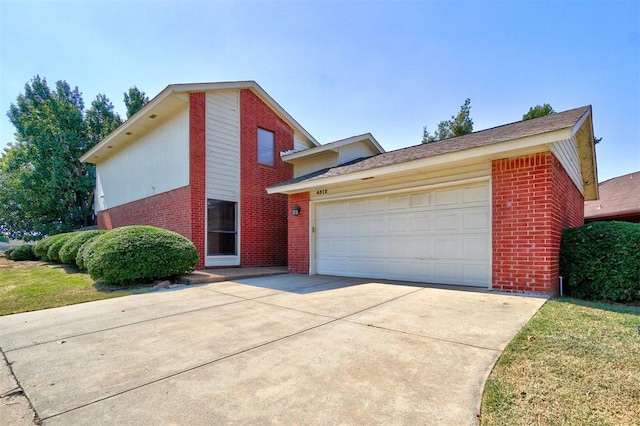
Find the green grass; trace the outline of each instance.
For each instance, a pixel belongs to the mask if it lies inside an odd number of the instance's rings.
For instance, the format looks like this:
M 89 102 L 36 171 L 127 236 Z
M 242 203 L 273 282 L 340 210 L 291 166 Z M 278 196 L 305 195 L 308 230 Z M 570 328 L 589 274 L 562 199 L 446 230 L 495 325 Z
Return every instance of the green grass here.
M 638 425 L 640 417 L 640 336 L 637 328 L 640 324 L 640 307 L 635 306 L 588 302 L 572 299 L 548 300 L 508 346 L 498 361 L 486 384 L 482 402 L 481 423 L 487 425 Z
M 74 268 L 52 265 L 0 269 L 0 315 L 5 315 L 62 306 L 132 294 L 132 291 L 115 291 L 111 288 L 100 283 L 96 283 L 86 274 L 80 273 Z

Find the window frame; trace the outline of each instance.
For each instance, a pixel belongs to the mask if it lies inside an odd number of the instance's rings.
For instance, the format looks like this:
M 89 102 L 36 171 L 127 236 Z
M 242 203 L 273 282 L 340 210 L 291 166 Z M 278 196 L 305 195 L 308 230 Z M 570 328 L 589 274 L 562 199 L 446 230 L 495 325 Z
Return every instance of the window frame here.
M 274 131 L 259 127 L 258 126 L 256 134 L 256 147 L 257 151 L 256 158 L 257 164 L 264 166 L 271 167 L 275 167 L 276 163 L 275 147 L 276 143 L 276 135 Z M 261 153 L 264 149 L 261 150 L 261 142 L 265 141 L 260 137 L 262 133 L 271 135 L 270 158 L 270 162 L 268 163 L 261 161 L 265 159 L 264 153 L 261 157 Z
M 206 251 L 206 256 L 209 258 L 223 258 L 227 259 L 238 258 L 239 254 L 239 220 L 238 207 L 239 203 L 235 201 L 207 198 L 206 209 L 206 225 L 205 229 Z M 225 225 L 219 225 L 219 229 L 215 229 L 211 230 L 212 224 L 209 222 L 213 219 L 210 210 L 212 208 L 211 203 L 219 203 L 232 204 L 234 213 L 233 222 L 233 230 L 223 229 Z M 210 234 L 234 234 L 234 248 L 233 253 L 223 253 L 219 252 L 215 253 L 211 253 Z

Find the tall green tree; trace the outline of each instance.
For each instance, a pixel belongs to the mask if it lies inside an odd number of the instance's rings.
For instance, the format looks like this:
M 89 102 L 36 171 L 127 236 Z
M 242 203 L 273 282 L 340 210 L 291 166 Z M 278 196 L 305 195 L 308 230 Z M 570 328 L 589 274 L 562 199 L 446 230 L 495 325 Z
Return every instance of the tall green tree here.
M 440 121 L 435 132 L 431 135 L 426 126 L 423 127 L 423 132 L 422 143 L 428 143 L 436 141 L 469 134 L 473 132 L 473 121 L 470 115 L 471 102 L 469 98 L 467 98 L 457 114 L 452 116 L 450 120 Z
M 135 85 L 128 90 L 129 91 L 124 93 L 124 101 L 127 111 L 127 119 L 132 116 L 149 102 L 149 98 L 145 94 L 145 92 L 140 91 Z
M 528 120 L 535 118 L 541 117 L 555 113 L 554 110 L 550 104 L 546 103 L 542 105 L 537 105 L 534 107 L 530 107 L 528 112 L 523 115 L 522 119 L 523 121 Z
M 49 87 L 45 78 L 37 76 L 25 85 L 24 93 L 19 95 L 7 114 L 15 129 L 15 141 L 8 146 L 0 157 L 0 231 L 14 238 L 33 239 L 94 224 L 93 203 L 93 192 L 95 184 L 95 166 L 79 162 L 80 157 L 120 123 L 120 119 L 113 111 L 113 107 L 105 95 L 99 95 L 85 114 L 82 96 L 78 88 L 72 88 L 64 81 L 58 81 L 53 89 Z
M 114 107 L 110 100 L 103 94 L 98 94 L 92 103 L 90 108 L 87 112 L 85 117 L 87 128 L 87 135 L 92 146 L 96 144 L 103 139 L 122 124 L 122 120 L 118 114 L 114 111 Z

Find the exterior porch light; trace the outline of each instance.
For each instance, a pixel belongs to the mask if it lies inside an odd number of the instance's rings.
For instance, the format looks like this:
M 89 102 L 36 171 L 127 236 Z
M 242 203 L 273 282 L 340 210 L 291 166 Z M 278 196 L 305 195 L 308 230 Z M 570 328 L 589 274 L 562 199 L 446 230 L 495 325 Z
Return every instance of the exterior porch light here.
M 295 205 L 292 210 L 292 215 L 294 216 L 298 216 L 300 213 L 302 209 L 301 208 L 299 205 Z

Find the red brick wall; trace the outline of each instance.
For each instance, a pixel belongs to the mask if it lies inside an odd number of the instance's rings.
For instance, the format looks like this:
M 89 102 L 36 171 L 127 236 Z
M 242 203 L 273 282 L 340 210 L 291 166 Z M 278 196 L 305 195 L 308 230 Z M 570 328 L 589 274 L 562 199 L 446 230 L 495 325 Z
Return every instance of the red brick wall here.
M 549 294 L 556 294 L 558 286 L 559 248 L 562 229 L 582 224 L 584 199 L 558 161 L 550 152 L 513 158 L 496 160 L 492 162 L 492 194 L 493 250 L 492 283 L 494 289 L 504 291 Z
M 310 196 L 308 192 L 303 193 L 293 194 L 289 196 L 288 207 L 289 216 L 288 221 L 289 236 L 288 241 L 289 250 L 288 257 L 288 272 L 293 273 L 309 274 L 309 204 Z M 291 215 L 292 208 L 297 205 L 301 207 L 301 211 L 299 215 L 295 217 Z
M 191 192 L 188 185 L 180 188 L 101 211 L 97 215 L 99 229 L 111 229 L 122 226 L 131 225 L 150 225 L 164 228 L 179 233 L 187 238 L 192 239 L 190 203 L 191 199 Z
M 190 93 L 189 124 L 189 144 L 190 150 L 189 154 L 190 168 L 190 204 L 191 218 L 190 218 L 192 241 L 196 247 L 199 254 L 199 263 L 195 266 L 199 268 L 204 266 L 205 252 L 205 230 L 206 188 L 206 95 L 204 92 Z
M 287 196 L 283 194 L 267 195 L 265 187 L 291 179 L 293 175 L 292 165 L 282 162 L 279 157 L 279 152 L 293 149 L 293 130 L 250 90 L 246 89 L 240 92 L 241 144 L 240 154 L 241 162 L 241 195 L 240 212 L 241 266 L 279 266 L 287 264 Z M 258 127 L 275 132 L 275 167 L 257 164 L 257 131 Z

